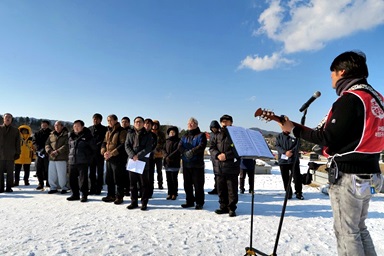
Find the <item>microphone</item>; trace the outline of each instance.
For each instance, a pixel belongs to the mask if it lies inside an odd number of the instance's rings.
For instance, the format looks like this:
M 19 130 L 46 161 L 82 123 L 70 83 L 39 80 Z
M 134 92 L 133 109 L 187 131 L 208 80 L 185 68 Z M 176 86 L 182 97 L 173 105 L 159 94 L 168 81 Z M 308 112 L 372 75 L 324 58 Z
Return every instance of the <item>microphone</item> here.
M 321 93 L 318 91 L 316 91 L 308 101 L 302 105 L 302 107 L 298 110 L 301 112 L 305 111 L 310 105 L 311 104 L 319 97 L 321 96 Z

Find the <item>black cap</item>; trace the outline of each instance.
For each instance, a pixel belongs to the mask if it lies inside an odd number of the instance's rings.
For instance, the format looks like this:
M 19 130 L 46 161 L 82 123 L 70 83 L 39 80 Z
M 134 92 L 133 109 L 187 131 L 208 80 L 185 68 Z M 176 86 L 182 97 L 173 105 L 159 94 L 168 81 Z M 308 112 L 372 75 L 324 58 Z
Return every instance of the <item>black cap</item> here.
M 232 122 L 233 122 L 233 120 L 232 116 L 226 114 L 224 115 L 220 118 L 220 122 L 222 122 L 224 120 L 228 120 Z

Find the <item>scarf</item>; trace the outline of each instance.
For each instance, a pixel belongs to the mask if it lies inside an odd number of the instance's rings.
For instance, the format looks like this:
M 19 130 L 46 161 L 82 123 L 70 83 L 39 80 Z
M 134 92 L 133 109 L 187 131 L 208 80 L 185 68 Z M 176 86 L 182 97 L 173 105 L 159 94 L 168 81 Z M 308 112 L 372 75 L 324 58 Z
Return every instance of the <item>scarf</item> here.
M 368 84 L 366 79 L 363 77 L 357 78 L 353 78 L 349 77 L 347 78 L 343 78 L 339 79 L 336 83 L 336 92 L 339 97 L 343 92 L 347 90 L 351 87 L 356 84 Z

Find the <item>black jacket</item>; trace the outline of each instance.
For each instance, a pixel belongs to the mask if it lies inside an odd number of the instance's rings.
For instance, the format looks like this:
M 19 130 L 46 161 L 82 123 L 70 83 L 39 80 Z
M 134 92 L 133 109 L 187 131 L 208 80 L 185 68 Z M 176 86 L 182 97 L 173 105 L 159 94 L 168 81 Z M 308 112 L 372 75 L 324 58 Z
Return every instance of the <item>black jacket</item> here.
M 153 149 L 153 140 L 152 135 L 148 132 L 147 132 L 145 128 L 142 128 L 142 129 L 138 131 L 134 129 L 133 131 L 127 134 L 125 144 L 125 149 L 128 156 L 128 160 L 133 158 L 133 156 L 138 155 L 138 160 L 148 162 L 148 157 L 146 157 Z M 147 169 L 148 168 L 148 164 L 146 164 L 145 168 Z
M 307 141 L 328 147 L 328 151 L 330 155 L 339 154 L 352 151 L 360 142 L 364 127 L 364 116 L 365 110 L 362 101 L 355 95 L 348 93 L 341 96 L 332 106 L 332 119 L 325 129 L 314 130 L 307 127 L 295 127 L 293 131 L 294 135 Z M 359 174 L 366 173 L 380 173 L 380 169 L 379 162 L 380 154 L 371 154 L 354 153 L 339 157 L 335 157 L 339 170 L 345 173 L 355 173 Z M 367 82 L 364 80 L 362 81 L 357 81 L 355 84 Z
M 97 124 L 99 125 L 93 125 L 89 127 L 89 129 L 93 137 L 97 147 L 97 151 L 100 152 L 101 147 L 103 143 L 106 133 L 108 130 L 109 129 L 105 126 L 101 124 Z
M 229 135 L 227 130 L 224 126 L 220 132 L 221 133 L 216 134 L 211 142 L 210 151 L 211 155 L 214 159 L 218 160 L 218 154 L 224 153 L 226 157 L 226 161 L 218 161 L 218 168 L 214 168 L 214 170 L 216 175 L 227 174 L 231 174 L 238 175 L 240 171 L 240 159 L 237 158 L 236 155 L 232 140 Z
M 50 128 L 44 129 L 46 130 L 41 129 L 37 132 L 36 132 L 32 138 L 33 145 L 35 146 L 37 152 L 44 153 L 45 153 L 45 144 L 49 136 L 52 131 Z
M 69 144 L 69 155 L 68 164 L 72 165 L 77 164 L 85 164 L 89 163 L 94 153 L 95 153 L 96 145 L 89 129 L 85 127 L 84 127 L 82 132 L 76 134 L 73 132 L 70 133 L 68 142 Z
M 278 163 L 279 165 L 286 164 L 293 164 L 294 160 L 294 159 L 298 154 L 298 150 L 296 146 L 299 140 L 281 132 L 277 137 L 276 140 L 276 148 L 278 152 Z M 286 153 L 286 151 L 287 151 L 291 150 L 293 151 L 293 156 L 287 159 L 281 159 L 282 155 Z
M 179 150 L 178 149 L 178 145 L 180 141 L 180 138 L 178 137 L 178 133 L 175 135 L 166 139 L 163 150 L 164 159 L 163 161 L 164 167 L 169 168 L 180 168 L 181 155 Z

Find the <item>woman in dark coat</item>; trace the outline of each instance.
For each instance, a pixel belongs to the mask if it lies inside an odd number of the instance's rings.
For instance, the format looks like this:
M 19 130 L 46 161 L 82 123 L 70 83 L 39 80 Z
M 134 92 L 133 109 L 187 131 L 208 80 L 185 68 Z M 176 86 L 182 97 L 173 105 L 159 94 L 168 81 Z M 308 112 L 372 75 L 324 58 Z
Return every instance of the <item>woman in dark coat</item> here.
M 168 128 L 167 133 L 168 137 L 165 142 L 163 150 L 164 158 L 164 166 L 166 171 L 166 175 L 168 191 L 167 200 L 176 200 L 178 193 L 178 175 L 180 167 L 181 154 L 178 149 L 179 140 L 180 142 L 178 127 L 173 126 Z

